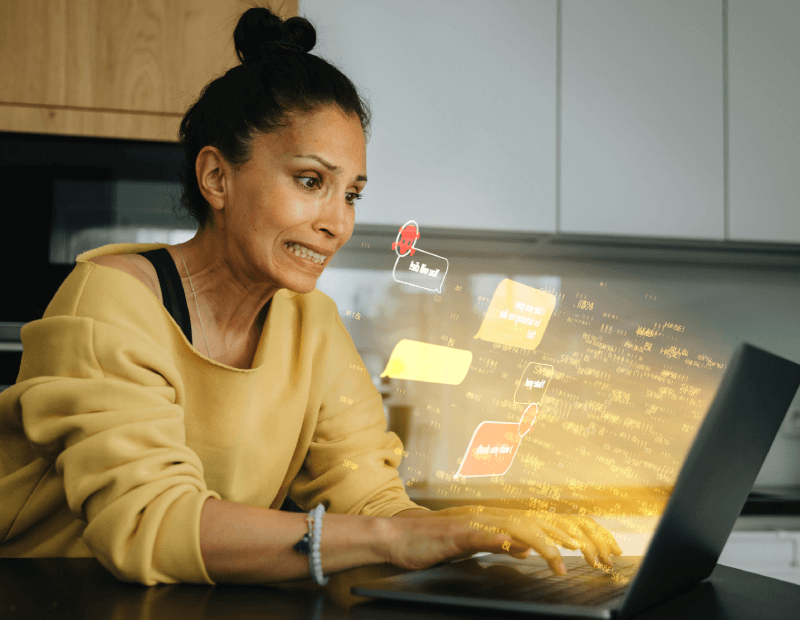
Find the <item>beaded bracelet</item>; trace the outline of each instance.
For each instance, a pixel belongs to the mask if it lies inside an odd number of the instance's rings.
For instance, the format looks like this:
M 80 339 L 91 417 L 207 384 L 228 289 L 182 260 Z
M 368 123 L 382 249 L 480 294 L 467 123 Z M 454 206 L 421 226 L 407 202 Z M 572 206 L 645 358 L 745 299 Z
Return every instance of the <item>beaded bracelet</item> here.
M 324 505 L 320 503 L 314 510 L 314 518 L 309 527 L 314 531 L 311 537 L 311 546 L 312 550 L 309 556 L 309 562 L 312 578 L 319 585 L 323 586 L 328 583 L 329 578 L 324 576 L 321 564 L 321 555 L 320 551 L 321 543 L 322 520 L 325 509 Z
M 313 511 L 309 512 L 306 520 L 309 524 L 309 530 L 307 534 L 293 546 L 293 549 L 301 554 L 309 556 L 309 566 L 312 579 L 319 585 L 324 585 L 328 582 L 328 578 L 324 577 L 321 565 L 321 556 L 320 552 L 321 540 L 322 517 L 325 512 L 325 507 L 320 503 Z

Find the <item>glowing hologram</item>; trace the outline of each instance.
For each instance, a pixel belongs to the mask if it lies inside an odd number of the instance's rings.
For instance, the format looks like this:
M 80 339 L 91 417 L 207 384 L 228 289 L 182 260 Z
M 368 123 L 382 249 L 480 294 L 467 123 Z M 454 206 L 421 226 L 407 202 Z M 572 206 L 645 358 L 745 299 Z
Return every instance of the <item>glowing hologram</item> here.
M 532 403 L 526 408 L 518 425 L 518 433 L 522 438 L 530 431 L 538 415 L 538 403 Z
M 553 369 L 552 365 L 535 362 L 529 362 L 523 372 L 521 378 L 514 395 L 514 402 L 520 404 L 541 403 L 546 391 L 553 373 Z
M 543 399 L 553 373 L 553 365 L 531 362 L 525 367 L 514 395 L 514 402 L 528 405 L 518 423 L 482 422 L 474 432 L 455 477 L 499 476 L 505 474 L 511 466 L 523 437 L 529 433 L 539 413 L 539 405 Z M 481 325 L 474 338 L 529 350 L 535 349 L 539 344 L 555 308 L 556 297 L 549 293 L 518 283 L 506 278 L 499 283 L 495 290 Z
M 554 295 L 505 278 L 501 281 L 496 288 L 479 330 L 473 338 L 534 351 L 540 343 L 557 301 Z
M 499 476 L 505 474 L 512 464 L 521 440 L 518 423 L 490 422 L 482 422 L 475 430 L 457 472 L 454 477 Z
M 462 458 L 460 466 L 454 477 L 500 476 L 505 474 L 511 466 L 523 437 L 530 431 L 538 415 L 538 404 L 532 403 L 527 407 L 518 423 L 490 422 L 483 422 L 478 425 Z
M 441 292 L 445 277 L 450 264 L 446 258 L 418 249 L 411 249 L 407 255 L 398 256 L 393 269 L 393 276 L 395 281 L 431 291 Z M 416 253 L 415 259 L 410 258 L 411 251 Z
M 400 228 L 396 241 L 392 243 L 391 248 L 397 253 L 398 257 L 410 254 L 412 257 L 415 253 L 415 247 L 416 240 L 420 238 L 419 228 L 417 224 L 414 220 L 410 220 Z
M 468 372 L 472 357 L 472 352 L 443 346 L 404 339 L 396 344 L 381 377 L 387 376 L 393 378 L 456 385 L 460 384 Z
M 446 258 L 422 250 L 415 247 L 416 242 L 421 236 L 418 225 L 414 220 L 410 220 L 399 229 L 398 236 L 391 246 L 397 255 L 393 271 L 394 281 L 423 289 L 440 293 L 450 264 Z

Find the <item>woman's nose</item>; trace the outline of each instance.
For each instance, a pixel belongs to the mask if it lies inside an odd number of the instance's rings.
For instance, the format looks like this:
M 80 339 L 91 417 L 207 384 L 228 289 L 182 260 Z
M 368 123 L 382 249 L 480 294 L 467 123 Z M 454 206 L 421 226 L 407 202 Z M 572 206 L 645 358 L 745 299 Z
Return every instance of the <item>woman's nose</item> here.
M 352 220 L 348 210 L 352 208 L 348 205 L 343 197 L 339 198 L 335 197 L 324 202 L 320 209 L 315 227 L 319 230 L 327 232 L 331 237 L 336 238 L 342 237 L 348 233 L 352 225 Z

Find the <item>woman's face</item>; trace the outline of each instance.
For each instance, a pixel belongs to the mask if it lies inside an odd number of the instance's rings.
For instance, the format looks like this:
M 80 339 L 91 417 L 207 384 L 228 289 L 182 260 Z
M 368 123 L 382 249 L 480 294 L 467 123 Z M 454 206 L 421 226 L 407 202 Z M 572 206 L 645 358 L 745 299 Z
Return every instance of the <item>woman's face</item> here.
M 257 135 L 253 140 L 250 160 L 234 172 L 226 165 L 225 193 L 224 206 L 216 221 L 221 223 L 225 241 L 225 256 L 251 281 L 303 293 L 313 291 L 318 278 L 333 256 L 349 239 L 353 230 L 357 197 L 366 184 L 366 146 L 364 134 L 358 117 L 344 115 L 338 108 L 326 107 L 314 112 L 294 115 L 292 124 L 277 132 Z

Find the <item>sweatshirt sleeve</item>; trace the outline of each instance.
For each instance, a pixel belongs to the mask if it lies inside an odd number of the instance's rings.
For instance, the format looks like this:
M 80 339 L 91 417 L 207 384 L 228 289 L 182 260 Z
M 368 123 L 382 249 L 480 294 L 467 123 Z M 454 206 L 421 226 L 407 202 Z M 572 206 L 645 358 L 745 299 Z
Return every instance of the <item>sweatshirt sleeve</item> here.
M 220 496 L 206 488 L 200 458 L 185 445 L 182 381 L 172 359 L 145 330 L 133 327 L 136 319 L 121 306 L 117 308 L 118 321 L 103 321 L 103 316 L 115 316 L 114 291 L 101 286 L 111 297 L 99 315 L 91 311 L 93 304 L 84 291 L 71 309 L 58 311 L 58 295 L 43 319 L 24 326 L 22 334 L 24 354 L 18 382 L 27 386 L 19 400 L 24 431 L 34 449 L 54 465 L 63 482 L 67 503 L 73 515 L 87 523 L 83 538 L 100 562 L 121 580 L 147 584 L 184 582 L 213 583 L 204 567 L 199 544 L 199 516 L 206 498 Z
M 322 502 L 330 512 L 379 516 L 391 516 L 404 510 L 422 508 L 409 499 L 398 473 L 403 450 L 402 443 L 395 433 L 386 431 L 386 420 L 380 395 L 374 385 L 334 305 L 327 351 L 327 372 L 323 397 L 315 429 L 304 464 L 292 486 L 289 496 L 306 511 Z

